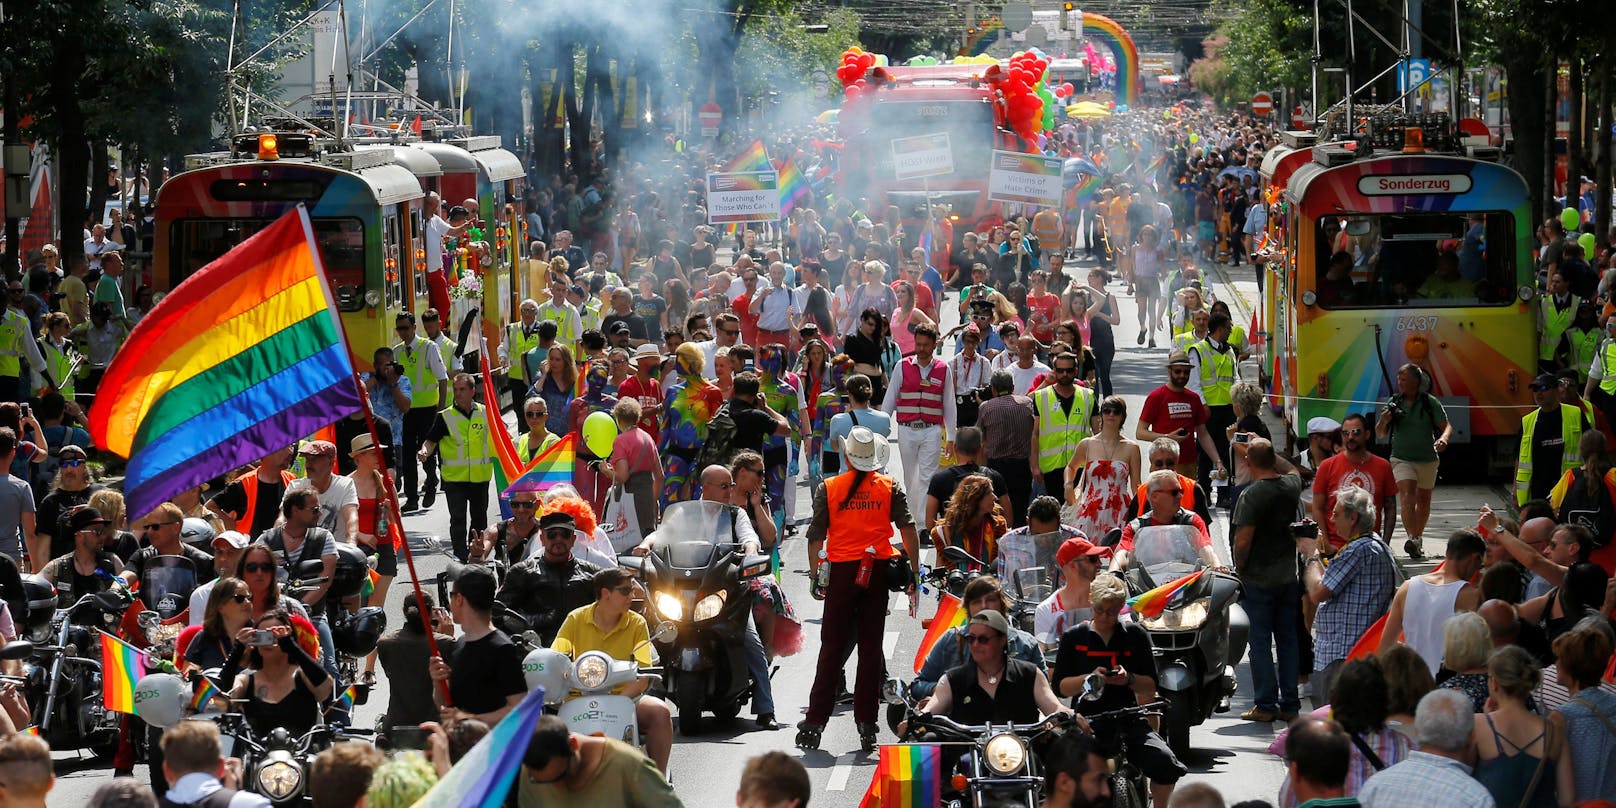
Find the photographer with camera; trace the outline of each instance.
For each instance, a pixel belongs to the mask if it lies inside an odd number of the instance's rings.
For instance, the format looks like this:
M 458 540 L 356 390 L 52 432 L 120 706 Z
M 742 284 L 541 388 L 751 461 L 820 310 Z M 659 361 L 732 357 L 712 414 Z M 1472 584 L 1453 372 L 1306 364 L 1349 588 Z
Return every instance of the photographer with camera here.
M 386 466 L 397 467 L 401 457 L 398 448 L 402 443 L 405 413 L 410 412 L 413 393 L 412 382 L 405 373 L 404 366 L 396 361 L 392 349 L 384 347 L 376 349 L 373 355 L 374 372 L 365 375 L 364 380 L 368 397 L 376 420 L 386 422 L 391 434 L 382 438 L 384 443 L 390 444 Z

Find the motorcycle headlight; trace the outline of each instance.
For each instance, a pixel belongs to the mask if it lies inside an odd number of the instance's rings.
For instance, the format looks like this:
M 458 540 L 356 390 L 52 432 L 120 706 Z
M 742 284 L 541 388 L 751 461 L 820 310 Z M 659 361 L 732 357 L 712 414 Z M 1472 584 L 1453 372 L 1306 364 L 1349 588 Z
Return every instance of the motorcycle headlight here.
M 702 621 L 714 618 L 719 614 L 727 598 L 727 594 L 723 591 L 703 597 L 696 605 L 693 614 L 696 621 Z
M 1158 617 L 1141 619 L 1141 623 L 1147 630 L 1158 630 L 1177 631 L 1198 629 L 1206 620 L 1210 609 L 1210 595 L 1191 602 L 1184 606 L 1165 610 Z
M 990 739 L 983 748 L 983 759 L 988 768 L 1000 775 L 1010 775 L 1020 770 L 1025 763 L 1027 750 L 1025 743 L 1017 736 L 1010 734 L 999 734 Z
M 658 611 L 664 618 L 677 621 L 683 618 L 683 607 L 678 597 L 667 592 L 656 592 L 653 596 L 653 601 Z
M 301 783 L 302 772 L 296 766 L 286 760 L 277 760 L 260 767 L 257 778 L 260 792 L 276 801 L 284 800 L 296 793 Z
M 574 678 L 583 689 L 595 689 L 601 686 L 607 678 L 610 667 L 605 657 L 598 653 L 593 652 L 583 655 L 574 666 Z

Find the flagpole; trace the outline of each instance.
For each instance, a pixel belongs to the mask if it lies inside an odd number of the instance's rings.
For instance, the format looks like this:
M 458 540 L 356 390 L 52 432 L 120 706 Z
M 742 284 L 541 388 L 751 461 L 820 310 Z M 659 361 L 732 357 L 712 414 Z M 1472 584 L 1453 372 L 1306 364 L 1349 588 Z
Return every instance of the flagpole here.
M 386 495 L 385 499 L 392 523 L 396 527 L 418 606 L 425 606 L 425 600 L 409 543 L 403 528 L 402 515 L 395 486 L 385 468 L 380 475 Z M 352 375 L 360 400 L 368 432 L 377 453 L 383 444 L 377 432 L 375 418 L 367 392 L 358 370 L 354 369 Z M 439 658 L 440 654 L 429 610 L 418 609 L 424 629 L 430 656 Z M 438 681 L 443 706 L 453 706 L 447 681 Z M 385 540 L 393 541 L 391 528 Z M 409 457 L 402 462 L 415 462 L 415 458 Z

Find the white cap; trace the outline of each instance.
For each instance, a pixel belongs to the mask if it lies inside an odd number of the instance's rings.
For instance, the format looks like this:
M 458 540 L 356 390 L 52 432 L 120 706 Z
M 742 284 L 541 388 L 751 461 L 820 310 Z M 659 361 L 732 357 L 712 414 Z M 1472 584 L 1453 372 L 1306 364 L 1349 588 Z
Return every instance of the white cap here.
M 1334 419 L 1323 416 L 1318 416 L 1310 419 L 1307 423 L 1308 434 L 1330 434 L 1338 431 L 1342 429 L 1342 424 Z

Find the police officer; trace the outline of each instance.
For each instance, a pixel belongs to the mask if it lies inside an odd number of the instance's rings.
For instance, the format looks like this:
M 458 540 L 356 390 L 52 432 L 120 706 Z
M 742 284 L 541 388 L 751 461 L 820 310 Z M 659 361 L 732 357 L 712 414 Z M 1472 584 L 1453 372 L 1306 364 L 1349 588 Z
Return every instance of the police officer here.
M 492 477 L 492 444 L 483 404 L 475 402 L 473 377 L 459 372 L 454 378 L 452 405 L 438 412 L 427 433 L 418 457 L 425 463 L 435 451 L 440 455 L 444 490 L 450 512 L 450 530 L 455 556 L 463 563 L 468 557 L 468 515 L 470 527 L 479 537 L 488 525 L 489 483 Z
M 512 398 L 513 406 L 520 406 L 525 399 L 531 383 L 523 357 L 540 345 L 538 313 L 539 305 L 534 299 L 524 299 L 520 305 L 520 322 L 506 325 L 504 339 L 499 348 L 501 362 L 506 366 L 507 385 Z M 524 418 L 517 418 L 518 434 L 526 434 L 531 427 Z
M 409 454 L 418 453 L 437 412 L 447 399 L 448 377 L 441 350 L 428 339 L 417 334 L 415 314 L 405 311 L 398 315 L 395 322 L 395 330 L 400 340 L 393 348 L 396 361 L 403 366 L 412 386 L 411 409 L 404 414 L 404 433 L 403 492 L 405 499 L 403 511 L 417 511 L 421 502 L 418 470 L 415 462 L 409 459 Z M 429 453 L 421 453 L 426 472 L 424 501 L 427 508 L 433 504 L 436 494 L 436 466 Z

